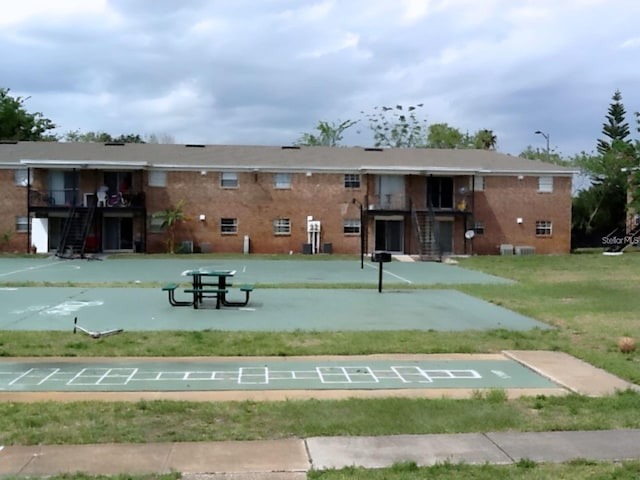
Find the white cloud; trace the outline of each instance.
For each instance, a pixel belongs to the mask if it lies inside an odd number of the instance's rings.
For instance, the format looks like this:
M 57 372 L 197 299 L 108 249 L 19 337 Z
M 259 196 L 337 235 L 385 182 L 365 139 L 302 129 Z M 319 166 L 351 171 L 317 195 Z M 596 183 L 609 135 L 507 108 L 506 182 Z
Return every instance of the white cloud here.
M 0 26 L 5 26 L 19 24 L 27 22 L 32 19 L 36 19 L 53 21 L 67 17 L 81 17 L 87 14 L 104 14 L 109 12 L 107 0 L 61 0 L 53 2 L 49 0 L 22 0 L 18 2 L 4 2 L 2 6 L 2 15 L 0 15 Z

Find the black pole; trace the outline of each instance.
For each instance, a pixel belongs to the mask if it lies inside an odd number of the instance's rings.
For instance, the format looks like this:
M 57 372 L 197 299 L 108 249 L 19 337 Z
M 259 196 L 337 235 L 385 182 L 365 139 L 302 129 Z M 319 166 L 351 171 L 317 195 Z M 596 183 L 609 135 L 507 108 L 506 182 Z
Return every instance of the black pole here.
M 360 216 L 360 245 L 361 269 L 364 269 L 364 241 L 363 228 L 366 228 L 363 224 L 363 206 L 360 202 L 359 206 Z
M 378 292 L 380 293 L 382 292 L 382 288 L 383 268 L 383 262 L 381 258 L 377 260 L 379 260 L 379 271 L 378 288 Z

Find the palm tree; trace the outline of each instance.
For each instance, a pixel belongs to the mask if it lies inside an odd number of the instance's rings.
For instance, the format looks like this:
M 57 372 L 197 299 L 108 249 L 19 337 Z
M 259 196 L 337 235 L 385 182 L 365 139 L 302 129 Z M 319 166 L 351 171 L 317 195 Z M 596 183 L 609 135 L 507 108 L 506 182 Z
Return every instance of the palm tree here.
M 488 150 L 495 150 L 497 142 L 497 137 L 492 130 L 486 129 L 482 129 L 477 132 L 475 138 L 475 148 L 478 148 Z
M 167 248 L 168 253 L 175 253 L 175 232 L 178 224 L 189 220 L 188 219 L 183 210 L 185 205 L 185 201 L 180 199 L 174 207 L 154 213 L 153 217 L 162 219 L 161 229 L 168 231 Z

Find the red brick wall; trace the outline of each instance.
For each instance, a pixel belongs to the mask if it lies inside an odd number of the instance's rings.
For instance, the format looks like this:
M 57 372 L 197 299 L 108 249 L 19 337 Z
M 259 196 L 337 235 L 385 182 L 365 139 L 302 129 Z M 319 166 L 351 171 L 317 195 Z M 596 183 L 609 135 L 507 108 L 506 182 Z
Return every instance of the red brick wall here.
M 334 253 L 359 253 L 360 236 L 343 234 L 344 219 L 359 219 L 359 206 L 351 201 L 355 198 L 367 208 L 364 195 L 374 192 L 373 175 L 362 175 L 360 189 L 345 189 L 343 174 L 292 174 L 292 188 L 280 190 L 274 188 L 274 175 L 270 173 L 238 173 L 239 188 L 227 189 L 220 187 L 220 172 L 167 172 L 167 187 L 148 187 L 148 172 L 143 172 L 142 186 L 146 194 L 146 203 L 149 214 L 172 207 L 181 199 L 188 201 L 184 211 L 190 220 L 179 226 L 176 239 L 178 245 L 185 240 L 192 240 L 196 248 L 203 243 L 209 243 L 213 252 L 242 252 L 244 236 L 249 235 L 251 253 L 300 253 L 307 240 L 306 224 L 308 215 L 321 222 L 321 245 L 330 242 Z M 528 245 L 535 247 L 537 253 L 566 253 L 570 251 L 571 204 L 571 178 L 555 176 L 553 193 L 538 193 L 538 177 L 486 176 L 484 191 L 467 196 L 474 218 L 484 223 L 485 233 L 474 238 L 472 247 L 475 254 L 499 254 L 499 244 Z M 0 251 L 27 252 L 27 233 L 15 233 L 15 217 L 27 214 L 26 187 L 15 185 L 13 169 L 0 170 L 0 182 L 3 192 L 5 215 L 0 215 Z M 407 194 L 416 204 L 416 208 L 424 208 L 426 184 L 425 176 L 413 176 L 407 180 Z M 466 228 L 463 217 L 456 216 L 453 241 L 455 253 L 470 253 L 469 246 L 465 252 L 464 235 Z M 166 233 L 148 233 L 146 243 L 147 252 L 165 252 Z M 292 234 L 283 236 L 273 234 L 273 221 L 277 218 L 290 218 Z M 220 218 L 238 218 L 238 234 L 220 234 Z M 553 234 L 549 237 L 535 236 L 535 220 L 553 221 Z M 412 252 L 416 246 L 410 218 L 406 217 L 405 246 L 407 252 Z M 37 169 L 33 187 L 46 190 L 46 171 Z M 82 188 L 92 191 L 100 181 L 93 175 L 87 175 L 81 182 Z M 468 186 L 468 177 L 455 178 L 456 204 L 460 200 L 458 191 L 461 186 Z M 373 250 L 374 232 L 370 228 L 368 252 Z M 203 223 L 198 219 L 202 213 L 207 218 Z M 515 222 L 518 217 L 524 218 L 522 225 Z
M 16 216 L 27 216 L 27 186 L 15 185 L 15 170 L 11 169 L 2 169 L 0 172 L 0 185 L 2 185 L 2 209 L 4 214 L 0 216 L 0 251 L 4 252 L 19 253 L 27 253 L 28 249 L 28 240 L 26 232 L 16 232 Z
M 301 253 L 303 243 L 308 243 L 307 228 L 307 215 L 321 222 L 321 245 L 330 242 L 334 253 L 355 253 L 359 251 L 360 241 L 358 235 L 344 235 L 343 230 L 343 219 L 359 219 L 359 207 L 351 202 L 353 198 L 363 199 L 364 185 L 359 189 L 345 189 L 343 174 L 292 174 L 291 189 L 275 189 L 274 184 L 274 175 L 270 173 L 238 173 L 238 188 L 222 188 L 220 184 L 221 174 L 217 172 L 169 172 L 167 176 L 167 188 L 147 187 L 147 207 L 150 213 L 172 207 L 181 199 L 186 199 L 185 212 L 189 220 L 179 227 L 176 238 L 178 244 L 185 240 L 192 240 L 196 247 L 203 243 L 210 243 L 212 252 L 243 252 L 244 235 L 250 236 L 250 252 L 255 253 Z M 148 234 L 147 251 L 160 252 L 165 250 L 166 233 Z M 273 235 L 273 221 L 277 218 L 289 218 L 291 223 L 291 235 Z M 220 218 L 238 218 L 238 234 L 220 234 Z M 203 223 L 198 219 L 202 213 L 206 219 Z
M 571 223 L 571 177 L 554 177 L 553 193 L 538 193 L 538 176 L 524 176 L 521 180 L 516 176 L 493 176 L 485 178 L 484 191 L 476 191 L 474 201 L 474 218 L 484 223 L 485 231 L 484 235 L 476 235 L 473 241 L 473 252 L 477 254 L 499 254 L 499 244 L 511 244 L 515 246 L 533 246 L 538 254 L 570 253 Z M 552 221 L 553 233 L 548 237 L 536 236 L 535 225 L 538 220 Z M 522 225 L 517 223 L 519 216 L 523 221 Z

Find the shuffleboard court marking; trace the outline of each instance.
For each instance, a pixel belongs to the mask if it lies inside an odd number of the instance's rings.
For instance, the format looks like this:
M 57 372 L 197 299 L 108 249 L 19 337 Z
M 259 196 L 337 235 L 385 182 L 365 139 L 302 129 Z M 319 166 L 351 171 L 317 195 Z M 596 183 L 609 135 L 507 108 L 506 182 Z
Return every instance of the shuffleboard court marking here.
M 325 361 L 272 362 L 265 364 L 210 362 L 195 362 L 191 364 L 163 362 L 142 362 L 70 363 L 50 365 L 44 362 L 30 363 L 5 363 L 0 366 L 0 391 L 176 391 L 249 390 L 396 389 L 435 388 L 558 388 L 557 384 L 511 360 L 489 361 L 434 361 L 406 362 L 377 360 L 369 362 Z

